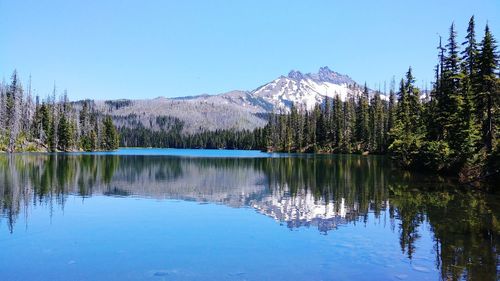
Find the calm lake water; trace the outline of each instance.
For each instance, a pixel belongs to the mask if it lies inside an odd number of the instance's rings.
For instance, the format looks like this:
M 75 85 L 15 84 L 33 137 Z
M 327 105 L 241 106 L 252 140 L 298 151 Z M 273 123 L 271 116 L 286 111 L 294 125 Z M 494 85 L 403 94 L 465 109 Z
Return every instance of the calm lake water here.
M 0 280 L 440 280 L 500 280 L 500 199 L 498 195 L 465 190 L 447 179 L 400 171 L 386 158 L 374 156 L 325 156 L 270 154 L 253 151 L 124 149 L 111 153 L 53 154 L 30 154 L 0 155 Z

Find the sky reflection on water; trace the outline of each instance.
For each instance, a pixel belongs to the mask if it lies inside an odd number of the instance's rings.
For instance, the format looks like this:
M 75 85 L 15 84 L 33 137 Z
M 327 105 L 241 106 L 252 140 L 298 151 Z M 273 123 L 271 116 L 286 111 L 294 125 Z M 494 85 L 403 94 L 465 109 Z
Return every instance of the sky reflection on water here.
M 271 158 L 238 158 L 238 151 L 228 158 L 183 157 L 140 155 L 62 155 L 25 154 L 0 157 L 0 280 L 364 280 L 498 280 L 498 197 L 480 192 L 466 192 L 445 179 L 398 171 L 386 158 L 354 156 Z

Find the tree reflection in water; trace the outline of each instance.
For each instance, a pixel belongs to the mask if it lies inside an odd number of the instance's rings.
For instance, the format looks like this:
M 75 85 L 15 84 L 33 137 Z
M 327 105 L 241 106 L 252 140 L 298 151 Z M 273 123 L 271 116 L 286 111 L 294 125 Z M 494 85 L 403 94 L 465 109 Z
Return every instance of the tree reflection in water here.
M 411 261 L 416 250 L 415 243 L 420 239 L 419 228 L 424 223 L 429 224 L 435 240 L 436 265 L 441 271 L 442 280 L 479 280 L 498 279 L 500 225 L 498 219 L 500 209 L 498 196 L 474 190 L 464 190 L 448 179 L 400 171 L 387 158 L 372 156 L 312 156 L 281 158 L 194 158 L 147 156 L 134 156 L 42 154 L 0 155 L 0 219 L 5 220 L 11 233 L 19 215 L 28 215 L 30 206 L 42 205 L 51 209 L 64 208 L 65 201 L 69 195 L 79 196 L 83 199 L 96 195 L 113 196 L 136 196 L 152 198 L 190 200 L 223 204 L 233 207 L 251 207 L 264 214 L 284 223 L 290 228 L 307 227 L 317 227 L 321 233 L 326 234 L 343 224 L 368 222 L 370 213 L 377 219 L 388 214 L 392 225 L 399 234 L 401 249 Z

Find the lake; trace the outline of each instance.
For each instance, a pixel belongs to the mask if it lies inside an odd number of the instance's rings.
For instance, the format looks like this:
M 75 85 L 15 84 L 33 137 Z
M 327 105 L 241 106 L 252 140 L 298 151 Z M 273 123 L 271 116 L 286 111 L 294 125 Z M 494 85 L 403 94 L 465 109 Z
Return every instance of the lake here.
M 386 157 L 350 155 L 305 155 L 269 154 L 255 151 L 146 149 L 122 149 L 109 153 L 27 154 L 0 155 L 0 280 L 441 280 L 500 280 L 500 200 L 499 195 L 463 188 L 450 179 L 400 170 Z

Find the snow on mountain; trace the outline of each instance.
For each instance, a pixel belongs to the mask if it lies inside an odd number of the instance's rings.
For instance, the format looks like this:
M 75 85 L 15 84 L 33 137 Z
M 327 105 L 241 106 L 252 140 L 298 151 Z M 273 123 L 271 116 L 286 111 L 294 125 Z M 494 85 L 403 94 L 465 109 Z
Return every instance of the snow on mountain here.
M 349 95 L 357 95 L 362 91 L 357 83 L 348 76 L 340 74 L 331 70 L 327 67 L 321 67 L 317 73 L 312 73 L 303 74 L 299 71 L 292 70 L 287 76 L 282 76 L 252 91 L 252 95 L 262 99 L 266 102 L 273 105 L 273 110 L 282 110 L 287 111 L 293 104 L 299 107 L 303 106 L 307 109 L 312 109 L 315 105 L 324 101 L 326 97 L 333 98 L 338 96 L 344 101 Z
M 187 97 L 167 98 L 161 97 L 153 99 L 135 100 L 101 101 L 96 101 L 97 108 L 102 112 L 115 117 L 115 121 L 125 126 L 134 126 L 139 123 L 148 128 L 155 130 L 163 129 L 155 124 L 156 117 L 161 116 L 175 117 L 184 123 L 183 131 L 189 133 L 206 130 L 229 129 L 251 129 L 264 126 L 267 122 L 266 114 L 272 112 L 288 112 L 292 105 L 306 109 L 312 109 L 316 104 L 324 102 L 326 97 L 331 98 L 338 96 L 344 101 L 349 97 L 359 95 L 363 88 L 348 76 L 333 71 L 326 67 L 321 67 L 317 73 L 308 73 L 304 74 L 299 71 L 292 70 L 287 76 L 282 76 L 252 91 L 234 91 L 217 95 L 202 95 Z M 122 121 L 127 117 L 126 122 Z

